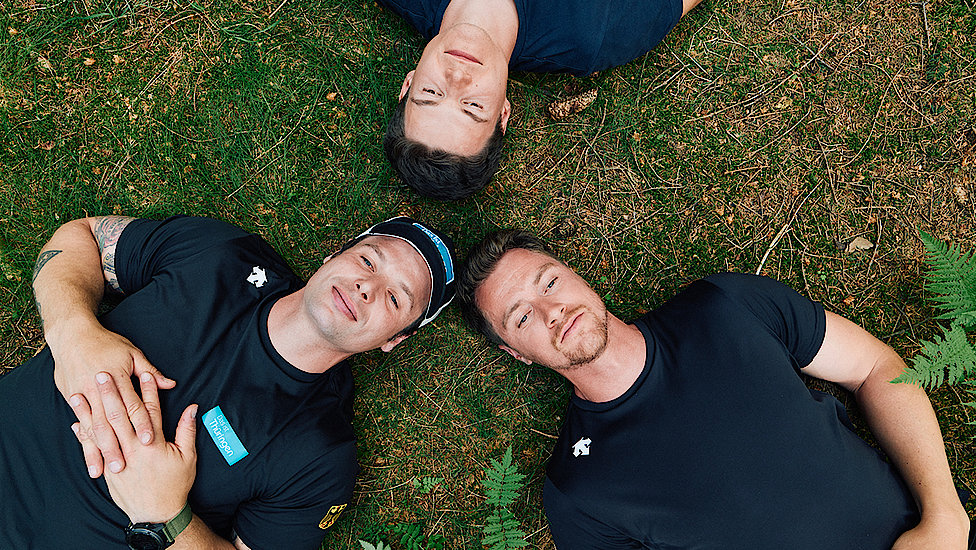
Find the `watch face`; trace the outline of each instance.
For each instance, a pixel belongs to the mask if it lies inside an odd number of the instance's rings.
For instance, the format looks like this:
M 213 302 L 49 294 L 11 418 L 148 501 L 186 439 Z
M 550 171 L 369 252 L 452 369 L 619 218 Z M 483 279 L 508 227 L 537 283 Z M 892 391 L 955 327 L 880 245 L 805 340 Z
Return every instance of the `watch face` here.
M 127 532 L 126 541 L 130 548 L 134 550 L 159 550 L 166 547 L 160 535 L 151 530 L 139 527 L 133 527 Z

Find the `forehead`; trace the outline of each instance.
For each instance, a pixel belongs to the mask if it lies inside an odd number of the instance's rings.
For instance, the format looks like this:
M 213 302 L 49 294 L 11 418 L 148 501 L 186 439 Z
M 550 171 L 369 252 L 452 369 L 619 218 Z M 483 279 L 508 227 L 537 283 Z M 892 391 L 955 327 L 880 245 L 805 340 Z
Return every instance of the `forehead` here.
M 427 300 L 421 300 L 420 306 L 426 307 L 430 295 L 432 274 L 423 257 L 412 245 L 400 238 L 381 236 L 368 236 L 346 251 L 346 253 L 367 253 L 371 255 L 374 261 L 379 260 L 381 269 L 385 267 L 382 262 L 395 268 L 382 271 L 396 281 L 406 285 L 419 296 L 427 296 Z
M 431 105 L 417 105 L 408 98 L 405 105 L 404 118 L 404 135 L 410 140 L 418 142 L 430 148 L 462 156 L 474 156 L 481 152 L 497 125 L 494 119 L 481 123 L 475 121 L 465 114 L 458 103 L 446 99 Z M 410 96 L 416 92 L 412 90 Z
M 484 312 L 494 325 L 508 307 L 523 298 L 524 294 L 533 292 L 540 275 L 554 269 L 569 270 L 565 265 L 549 256 L 541 253 L 524 249 L 513 249 L 506 252 L 496 264 L 492 272 L 477 289 L 475 295 L 476 303 Z

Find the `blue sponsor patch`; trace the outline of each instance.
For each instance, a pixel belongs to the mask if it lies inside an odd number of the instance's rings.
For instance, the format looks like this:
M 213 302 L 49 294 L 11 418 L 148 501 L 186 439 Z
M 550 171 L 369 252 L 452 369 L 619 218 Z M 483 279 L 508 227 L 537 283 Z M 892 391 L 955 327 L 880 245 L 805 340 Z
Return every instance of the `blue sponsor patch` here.
M 243 445 L 236 433 L 227 420 L 219 406 L 217 406 L 212 409 L 203 415 L 202 419 L 203 423 L 215 444 L 229 465 L 233 465 L 246 456 L 248 452 Z

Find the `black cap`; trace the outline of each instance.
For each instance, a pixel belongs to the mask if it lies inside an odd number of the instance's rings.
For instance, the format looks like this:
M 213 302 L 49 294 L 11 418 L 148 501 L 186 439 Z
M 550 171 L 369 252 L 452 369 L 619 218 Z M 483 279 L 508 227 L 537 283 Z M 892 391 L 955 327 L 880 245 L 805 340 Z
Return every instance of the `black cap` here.
M 401 216 L 378 223 L 365 231 L 358 237 L 373 236 L 386 236 L 400 239 L 407 242 L 423 257 L 431 275 L 431 298 L 420 324 L 421 327 L 433 320 L 455 297 L 454 248 L 452 240 L 445 234 L 412 218 Z

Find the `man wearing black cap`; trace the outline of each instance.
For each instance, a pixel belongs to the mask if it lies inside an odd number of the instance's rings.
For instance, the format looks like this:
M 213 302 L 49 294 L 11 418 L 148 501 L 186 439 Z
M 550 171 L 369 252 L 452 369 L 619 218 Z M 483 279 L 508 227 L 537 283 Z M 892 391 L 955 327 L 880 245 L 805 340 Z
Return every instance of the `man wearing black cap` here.
M 42 250 L 35 269 L 34 288 L 49 347 L 0 379 L 0 457 L 0 548 L 205 548 L 318 548 L 323 536 L 349 502 L 357 469 L 352 417 L 352 376 L 346 357 L 373 348 L 389 351 L 435 317 L 454 297 L 453 246 L 447 237 L 409 218 L 394 218 L 370 228 L 326 260 L 305 284 L 260 237 L 211 219 L 179 217 L 156 221 L 110 216 L 71 221 L 60 228 Z M 125 296 L 111 312 L 95 317 L 104 286 Z M 138 377 L 139 393 L 133 388 L 130 376 Z

